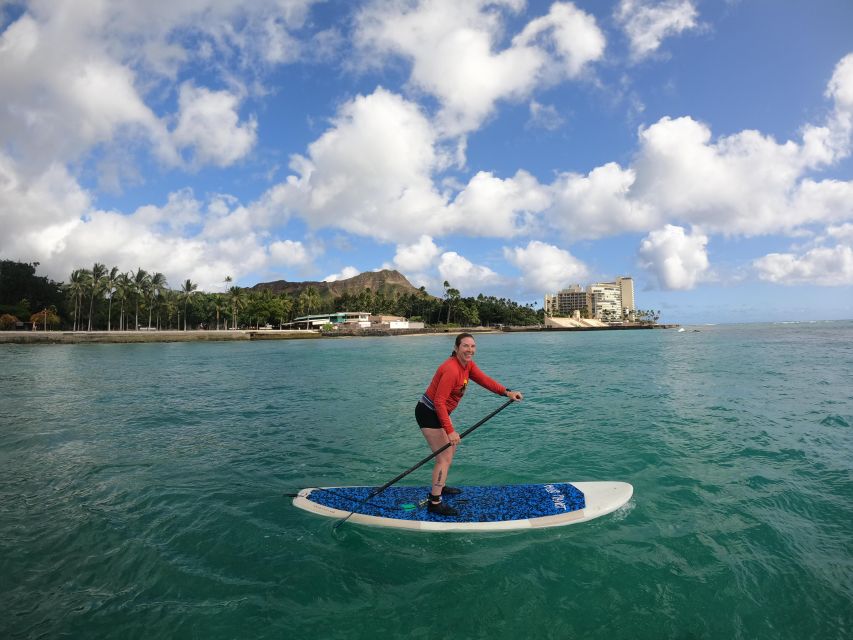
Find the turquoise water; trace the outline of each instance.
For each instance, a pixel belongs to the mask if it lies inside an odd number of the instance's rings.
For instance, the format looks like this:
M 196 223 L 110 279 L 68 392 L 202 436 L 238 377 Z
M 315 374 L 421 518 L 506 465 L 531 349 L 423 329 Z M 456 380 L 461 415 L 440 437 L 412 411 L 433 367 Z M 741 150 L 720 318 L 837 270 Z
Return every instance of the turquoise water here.
M 309 485 L 382 484 L 429 453 L 413 422 L 413 406 L 452 343 L 447 336 L 280 342 L 0 347 L 0 637 L 5 638 L 664 638 L 850 638 L 853 634 L 853 322 L 697 327 L 700 332 L 655 331 L 479 335 L 477 362 L 497 379 L 526 393 L 524 402 L 507 408 L 464 441 L 450 476 L 453 484 L 615 479 L 633 483 L 635 498 L 615 514 L 567 528 L 498 534 L 417 534 L 347 525 L 333 533 L 333 521 L 294 509 L 284 494 Z M 475 386 L 453 416 L 460 429 L 471 425 L 503 401 Z M 430 469 L 424 467 L 404 482 L 426 484 Z

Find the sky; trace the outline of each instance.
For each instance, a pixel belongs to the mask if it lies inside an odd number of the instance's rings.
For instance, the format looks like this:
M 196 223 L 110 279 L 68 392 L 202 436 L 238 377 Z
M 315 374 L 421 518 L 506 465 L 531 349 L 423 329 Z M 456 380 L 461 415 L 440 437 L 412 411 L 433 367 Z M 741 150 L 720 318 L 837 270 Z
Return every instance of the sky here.
M 127 271 L 161 271 L 175 289 L 188 277 L 206 291 L 225 291 L 227 275 L 241 287 L 274 280 L 335 280 L 378 269 L 398 269 L 416 286 L 441 296 L 445 280 L 464 296 L 493 295 L 542 306 L 543 296 L 569 286 L 633 276 L 638 308 L 660 310 L 662 322 L 698 323 L 853 319 L 853 3 L 847 0 L 581 0 L 570 2 L 507 0 L 30 0 L 0 0 L 0 258 L 39 263 L 38 273 L 65 282 L 71 271 L 98 262 Z

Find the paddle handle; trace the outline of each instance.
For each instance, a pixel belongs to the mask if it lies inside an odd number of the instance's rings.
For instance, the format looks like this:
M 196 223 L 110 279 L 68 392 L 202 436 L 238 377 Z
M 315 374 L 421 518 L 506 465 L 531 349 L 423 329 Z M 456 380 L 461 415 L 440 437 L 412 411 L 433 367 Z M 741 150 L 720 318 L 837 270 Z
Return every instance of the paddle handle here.
M 419 462 L 369 494 L 358 506 L 367 502 L 403 478 L 419 468 L 434 458 L 442 452 L 451 446 L 451 443 L 447 443 Z M 510 399 L 478 422 L 460 434 L 460 440 L 468 435 L 515 401 Z M 355 511 L 351 511 L 345 518 L 337 523 L 334 528 L 336 529 L 350 518 Z

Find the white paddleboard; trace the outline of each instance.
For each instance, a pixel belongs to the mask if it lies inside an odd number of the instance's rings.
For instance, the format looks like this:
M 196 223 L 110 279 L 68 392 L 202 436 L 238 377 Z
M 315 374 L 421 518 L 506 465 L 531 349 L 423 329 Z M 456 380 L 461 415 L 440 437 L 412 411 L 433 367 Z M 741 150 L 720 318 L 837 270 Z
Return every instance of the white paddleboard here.
M 587 521 L 611 513 L 626 504 L 633 495 L 633 486 L 627 483 L 598 481 L 494 486 L 465 486 L 460 495 L 444 497 L 444 501 L 459 512 L 458 516 L 447 517 L 429 513 L 426 506 L 427 487 L 392 486 L 365 502 L 374 487 L 330 487 L 302 489 L 293 500 L 294 505 L 309 512 L 337 519 L 345 518 L 352 512 L 349 522 L 417 531 L 504 531 L 563 526 Z

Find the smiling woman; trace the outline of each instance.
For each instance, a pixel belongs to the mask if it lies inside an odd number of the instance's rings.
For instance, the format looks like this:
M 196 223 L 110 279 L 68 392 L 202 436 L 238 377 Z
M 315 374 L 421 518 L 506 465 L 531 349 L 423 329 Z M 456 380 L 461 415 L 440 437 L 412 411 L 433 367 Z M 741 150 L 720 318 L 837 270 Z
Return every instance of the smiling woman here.
M 442 495 L 457 495 L 461 490 L 446 485 L 453 457 L 460 442 L 460 436 L 454 428 L 449 415 L 458 405 L 464 394 L 470 379 L 494 393 L 508 397 L 518 402 L 524 398 L 519 391 L 512 391 L 483 373 L 473 360 L 476 349 L 474 337 L 469 333 L 460 333 L 455 340 L 455 347 L 449 358 L 439 367 L 429 385 L 416 406 L 415 416 L 422 433 L 432 452 L 442 451 L 437 455 L 433 471 L 431 491 L 428 497 L 428 512 L 444 516 L 456 516 L 458 511 L 442 503 Z

